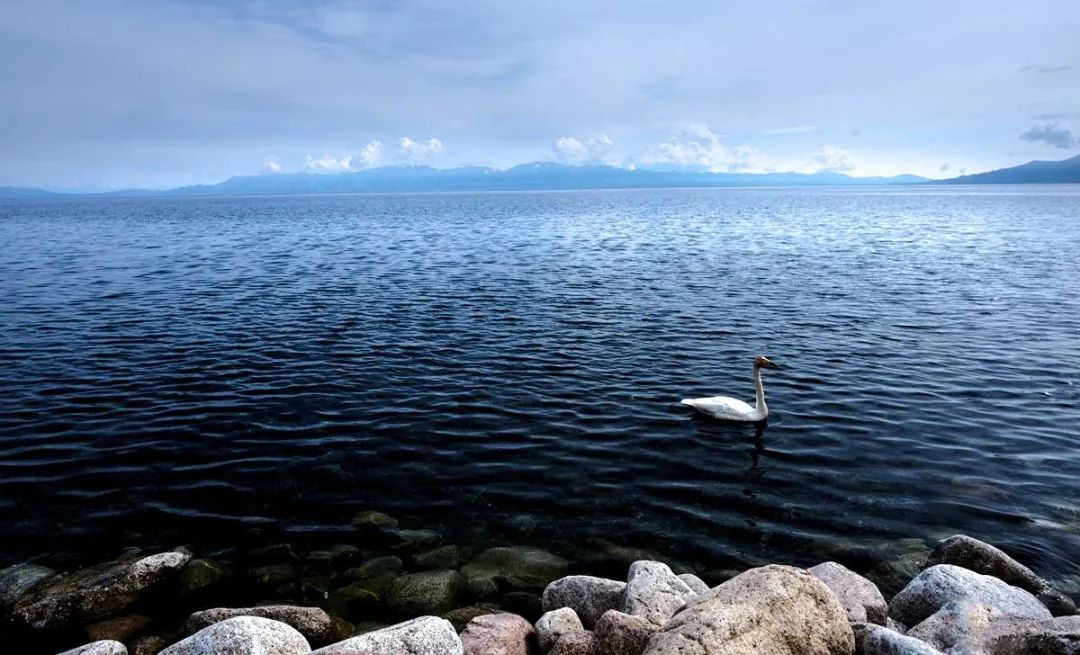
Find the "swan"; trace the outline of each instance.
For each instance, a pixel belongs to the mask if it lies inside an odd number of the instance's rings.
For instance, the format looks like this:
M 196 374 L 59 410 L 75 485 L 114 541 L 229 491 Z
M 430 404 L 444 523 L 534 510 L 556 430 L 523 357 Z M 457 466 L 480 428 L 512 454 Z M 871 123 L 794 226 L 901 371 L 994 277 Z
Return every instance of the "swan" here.
M 768 408 L 765 402 L 764 393 L 761 378 L 761 369 L 778 367 L 764 355 L 757 357 L 754 361 L 755 405 L 753 406 L 741 400 L 724 396 L 720 396 L 681 400 L 681 404 L 687 405 L 700 412 L 716 418 L 730 421 L 759 423 L 765 421 L 768 416 Z

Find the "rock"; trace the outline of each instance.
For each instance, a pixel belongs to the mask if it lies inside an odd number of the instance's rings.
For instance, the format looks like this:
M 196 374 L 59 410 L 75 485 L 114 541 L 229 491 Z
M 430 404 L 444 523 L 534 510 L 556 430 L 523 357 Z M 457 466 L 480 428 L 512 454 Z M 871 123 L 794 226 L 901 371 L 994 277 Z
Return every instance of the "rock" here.
M 921 640 L 941 651 L 946 651 L 963 640 L 971 633 L 984 629 L 994 620 L 1003 616 L 1001 612 L 991 606 L 969 600 L 963 599 L 946 603 L 936 612 L 908 630 L 907 635 Z
M 456 631 L 461 632 L 472 619 L 483 615 L 500 613 L 502 610 L 497 604 L 487 604 L 475 605 L 454 609 L 441 616 L 452 623 Z
M 351 523 L 354 527 L 361 528 L 395 528 L 399 525 L 397 520 L 382 512 L 371 510 L 367 510 L 356 513 L 353 518 Z
M 51 629 L 64 627 L 77 623 L 91 623 L 123 612 L 156 587 L 174 577 L 192 557 L 188 552 L 172 551 L 137 559 L 123 559 L 52 577 L 35 586 L 16 603 L 14 613 L 18 619 L 36 629 Z
M 1073 615 L 1077 614 L 1077 607 L 1073 600 L 1058 590 L 1048 587 L 1037 595 L 1037 599 L 1050 610 L 1051 614 L 1056 617 Z
M 855 654 L 860 655 L 942 655 L 939 651 L 919 639 L 909 637 L 887 628 L 878 625 L 866 623 L 856 623 L 852 625 L 856 643 Z
M 295 566 L 290 564 L 274 564 L 251 568 L 247 572 L 248 577 L 252 583 L 261 587 L 275 587 L 285 584 L 294 583 L 298 581 L 300 577 L 299 569 Z
M 425 552 L 419 553 L 413 557 L 413 563 L 419 570 L 442 569 L 459 569 L 465 562 L 465 554 L 462 548 L 456 545 L 447 545 Z
M 540 617 L 535 626 L 538 644 L 541 652 L 546 653 L 553 647 L 555 642 L 562 636 L 571 632 L 584 632 L 584 628 L 579 618 L 572 608 L 565 607 L 547 612 Z
M 301 559 L 300 553 L 292 543 L 281 543 L 255 549 L 248 552 L 247 559 L 251 564 L 270 564 L 283 563 L 298 564 Z
M 394 580 L 402 572 L 404 565 L 401 559 L 395 556 L 377 558 L 364 562 L 360 567 L 348 569 L 342 573 L 341 578 L 354 581 L 351 586 L 355 589 L 361 589 L 368 590 L 380 599 L 385 598 Z
M 49 567 L 33 564 L 17 564 L 0 570 L 0 612 L 10 608 L 36 585 L 55 575 L 55 571 Z
M 432 530 L 413 530 L 392 528 L 382 530 L 381 534 L 389 541 L 389 547 L 393 550 L 405 553 L 415 553 L 432 549 L 440 545 L 442 538 L 440 534 Z
M 402 576 L 394 580 L 388 595 L 388 605 L 394 611 L 404 615 L 414 616 L 428 614 L 443 614 L 458 606 L 465 594 L 466 586 L 464 577 L 456 571 L 445 570 L 416 573 Z
M 430 616 L 425 616 L 345 640 L 315 651 L 310 655 L 465 655 L 461 640 L 451 624 L 446 620 Z
M 213 624 L 161 651 L 160 655 L 306 655 L 310 652 L 310 646 L 304 637 L 292 627 L 280 622 L 260 617 L 240 616 Z
M 805 570 L 787 566 L 769 565 L 750 570 L 718 586 L 676 615 L 651 638 L 645 651 L 647 655 L 853 655 L 854 637 L 843 607 L 827 587 Z
M 657 625 L 662 626 L 679 610 L 689 602 L 697 598 L 697 594 L 687 584 L 677 577 L 667 565 L 660 562 L 650 561 L 638 561 L 631 565 L 622 604 L 622 611 L 627 614 L 644 617 Z
M 129 655 L 156 655 L 166 647 L 167 643 L 164 638 L 157 636 L 146 636 L 134 640 L 130 642 Z
M 381 600 L 380 595 L 369 589 L 365 583 L 358 582 L 330 592 L 328 607 L 333 614 L 355 619 L 365 615 L 367 611 L 379 605 Z
M 531 624 L 519 615 L 507 613 L 499 613 L 479 616 L 471 620 L 460 636 L 465 655 L 530 655 L 536 653 L 536 632 Z
M 633 616 L 614 610 L 609 610 L 597 621 L 593 634 L 593 650 L 591 655 L 640 655 L 644 652 L 649 640 L 660 628 L 644 617 Z
M 880 563 L 867 573 L 866 577 L 877 585 L 882 594 L 887 600 L 900 591 L 926 567 L 927 559 L 931 551 L 920 541 L 914 541 L 904 540 L 903 545 L 909 550 L 891 559 Z
M 975 631 L 950 651 L 950 655 L 1077 655 L 1080 651 L 1080 616 L 1070 616 L 1044 620 L 1038 620 L 1019 617 L 1007 617 L 995 620 L 981 630 Z
M 594 537 L 587 540 L 587 548 L 579 551 L 577 559 L 590 565 L 590 570 L 598 570 L 616 575 L 615 570 L 619 576 L 635 561 L 660 561 L 668 563 L 669 567 L 678 573 L 692 573 L 693 569 L 653 549 L 613 543 L 605 538 Z
M 215 586 L 229 576 L 229 571 L 222 565 L 209 559 L 193 559 L 184 566 L 179 575 L 178 592 L 182 595 L 189 595 L 202 592 Z
M 349 544 L 334 544 L 329 548 L 330 556 L 330 564 L 335 570 L 339 570 L 355 564 L 361 561 L 364 553 L 356 546 Z
M 882 625 L 886 623 L 888 608 L 884 598 L 874 583 L 835 562 L 826 562 L 808 569 L 813 576 L 820 580 L 837 596 L 847 613 L 849 622 L 866 622 Z
M 514 589 L 533 590 L 541 590 L 552 581 L 564 575 L 568 568 L 568 562 L 561 557 L 537 548 L 519 546 L 490 548 L 461 568 L 461 572 L 470 582 L 470 587 L 473 580 L 493 580 L 504 583 Z
M 993 576 L 1013 586 L 1021 588 L 1033 594 L 1038 594 L 1047 588 L 1046 582 L 1033 573 L 1029 568 L 1021 564 L 996 547 L 965 535 L 956 535 L 938 542 L 928 559 L 929 565 L 942 564 L 949 564 L 962 567 L 981 574 Z
M 619 610 L 622 606 L 622 598 L 627 585 L 623 582 L 590 576 L 575 575 L 561 578 L 551 583 L 545 588 L 542 598 L 542 608 L 546 611 L 567 607 L 573 609 L 581 620 L 585 628 L 591 629 L 603 614 L 610 610 Z
M 106 640 L 125 641 L 149 625 L 151 621 L 149 617 L 137 614 L 130 614 L 101 622 L 88 627 L 86 631 L 89 638 L 96 641 Z
M 695 574 L 688 573 L 684 573 L 676 576 L 681 580 L 696 593 L 700 595 L 708 592 L 710 588 L 704 581 Z
M 504 593 L 500 598 L 501 605 L 506 611 L 521 615 L 532 622 L 538 620 L 543 613 L 542 600 L 540 596 L 531 592 L 519 591 Z
M 248 608 L 216 608 L 196 612 L 190 615 L 184 626 L 185 634 L 192 634 L 218 622 L 240 616 L 251 616 L 265 618 L 284 623 L 297 630 L 311 643 L 326 643 L 331 640 L 333 633 L 333 624 L 328 614 L 319 607 L 303 607 L 287 605 L 268 605 Z
M 951 601 L 967 599 L 996 608 L 1004 615 L 1025 616 L 1032 618 L 1051 618 L 1049 611 L 1033 596 L 1026 591 L 1009 585 L 995 577 L 984 575 L 954 565 L 940 564 L 926 569 L 893 598 L 889 605 L 889 615 L 905 624 L 914 626 L 939 610 L 942 606 Z
M 590 655 L 592 651 L 593 643 L 592 633 L 585 631 L 566 634 L 556 641 L 548 655 Z
M 60 655 L 128 655 L 128 651 L 124 644 L 114 640 L 100 640 L 57 654 Z

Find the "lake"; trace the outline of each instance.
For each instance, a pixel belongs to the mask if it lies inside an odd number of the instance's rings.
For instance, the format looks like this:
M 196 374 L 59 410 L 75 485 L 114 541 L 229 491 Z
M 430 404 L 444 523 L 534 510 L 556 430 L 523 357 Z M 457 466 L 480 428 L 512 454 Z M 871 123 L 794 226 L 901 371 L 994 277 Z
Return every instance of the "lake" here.
M 603 548 L 648 548 L 707 573 L 777 561 L 807 565 L 832 558 L 864 570 L 905 537 L 931 541 L 960 531 L 998 545 L 1050 578 L 1080 577 L 1080 186 L 1036 187 L 797 188 L 165 199 L 90 199 L 0 203 L 0 566 L 30 558 L 61 564 L 100 561 L 127 547 L 193 544 L 207 553 L 291 540 L 314 544 L 341 541 L 358 510 L 381 509 L 460 543 L 537 545 L 581 561 Z M 702 419 L 677 404 L 682 397 L 722 394 L 753 400 L 752 359 L 765 353 L 783 368 L 764 374 L 771 418 L 763 430 Z

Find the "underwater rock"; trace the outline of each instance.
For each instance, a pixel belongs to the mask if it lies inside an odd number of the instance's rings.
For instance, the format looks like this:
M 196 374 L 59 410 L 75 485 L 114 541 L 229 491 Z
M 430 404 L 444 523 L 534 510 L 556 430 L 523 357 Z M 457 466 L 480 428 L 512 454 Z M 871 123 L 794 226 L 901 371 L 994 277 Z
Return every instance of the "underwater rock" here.
M 228 655 L 232 654 L 289 655 L 306 655 L 311 651 L 308 642 L 297 630 L 286 624 L 261 617 L 241 616 L 215 623 L 163 650 L 159 655 Z
M 10 608 L 36 585 L 57 574 L 54 570 L 45 566 L 33 564 L 17 564 L 0 570 L 0 612 Z
M 541 549 L 521 546 L 491 548 L 485 551 L 461 568 L 461 572 L 471 582 L 481 580 L 492 580 L 503 583 L 515 589 L 534 590 L 543 590 L 548 583 L 566 574 L 569 563 L 563 558 Z
M 647 646 L 650 638 L 661 628 L 644 617 L 630 615 L 614 610 L 604 613 L 597 622 L 593 632 L 593 655 L 641 655 Z
M 320 608 L 285 605 L 269 605 L 244 608 L 215 608 L 196 612 L 190 615 L 184 627 L 185 634 L 192 634 L 218 622 L 240 616 L 252 616 L 274 620 L 288 625 L 299 631 L 310 643 L 326 643 L 330 641 L 333 633 L 333 624 L 328 614 Z
M 394 580 L 388 595 L 388 604 L 391 609 L 402 615 L 412 616 L 430 614 L 443 614 L 459 606 L 467 588 L 464 577 L 456 571 L 450 570 L 423 572 L 405 575 Z
M 351 522 L 353 526 L 361 529 L 368 528 L 378 529 L 379 528 L 396 528 L 398 525 L 398 521 L 385 513 L 373 510 L 367 510 L 356 513 Z
M 448 569 L 458 569 L 466 562 L 466 555 L 465 550 L 456 545 L 447 545 L 417 554 L 412 558 L 413 563 L 418 570 Z
M 230 576 L 229 570 L 221 564 L 208 559 L 192 559 L 182 569 L 179 576 L 178 590 L 181 595 L 189 595 L 202 592 L 215 586 Z
M 644 617 L 657 625 L 662 626 L 679 610 L 698 596 L 687 584 L 677 577 L 667 565 L 657 561 L 639 561 L 632 564 L 629 571 L 626 589 L 623 595 L 622 611 L 627 614 Z
M 425 616 L 348 639 L 314 651 L 310 655 L 465 655 L 461 640 L 451 624 L 443 619 L 431 616 Z
M 854 653 L 854 637 L 844 609 L 829 588 L 805 570 L 787 566 L 769 565 L 750 570 L 720 585 L 677 614 L 658 632 L 652 636 L 645 651 L 647 655 L 846 655 Z
M 584 628 L 577 614 L 571 608 L 565 607 L 547 612 L 538 619 L 535 626 L 538 644 L 542 652 L 547 653 L 561 636 L 571 632 L 584 632 Z
M 823 582 L 837 597 L 844 607 L 850 622 L 867 622 L 885 626 L 888 609 L 884 598 L 874 583 L 835 562 L 826 562 L 807 569 L 812 575 Z
M 280 543 L 254 549 L 247 553 L 247 561 L 252 564 L 265 564 L 288 563 L 298 564 L 301 560 L 301 556 L 295 545 L 290 543 Z
M 472 619 L 483 615 L 500 613 L 503 610 L 496 604 L 485 603 L 484 604 L 468 606 L 452 610 L 442 615 L 442 617 L 450 622 L 458 632 L 462 631 L 465 627 Z
M 888 600 L 902 589 L 926 567 L 928 558 L 931 551 L 923 542 L 916 540 L 900 540 L 900 544 L 906 550 L 891 559 L 881 562 L 868 572 L 866 576 L 869 580 L 876 584 L 883 596 Z
M 550 611 L 564 607 L 572 608 L 581 620 L 585 628 L 591 629 L 604 613 L 610 610 L 619 610 L 622 606 L 622 597 L 627 586 L 624 582 L 584 575 L 574 575 L 561 578 L 550 583 L 543 592 L 542 601 L 543 610 Z
M 380 534 L 387 540 L 390 549 L 408 554 L 429 550 L 439 546 L 443 537 L 436 531 L 423 529 L 415 530 L 394 528 L 382 530 Z
M 1047 588 L 1047 583 L 1029 569 L 996 547 L 965 535 L 955 535 L 938 542 L 928 559 L 929 565 L 948 564 L 962 567 L 981 574 L 993 576 L 1013 586 L 1021 588 L 1033 594 L 1038 594 Z
M 965 568 L 946 564 L 939 564 L 926 569 L 893 598 L 889 605 L 889 616 L 909 626 L 914 626 L 939 610 L 947 603 L 966 599 L 995 608 L 1004 615 L 1023 616 L 1040 619 L 1051 618 L 1050 612 L 1030 593 L 1020 588 L 1011 586 L 995 577 L 976 573 Z
M 508 613 L 498 613 L 478 616 L 471 620 L 460 636 L 465 655 L 536 655 L 536 632 L 533 625 L 519 615 Z

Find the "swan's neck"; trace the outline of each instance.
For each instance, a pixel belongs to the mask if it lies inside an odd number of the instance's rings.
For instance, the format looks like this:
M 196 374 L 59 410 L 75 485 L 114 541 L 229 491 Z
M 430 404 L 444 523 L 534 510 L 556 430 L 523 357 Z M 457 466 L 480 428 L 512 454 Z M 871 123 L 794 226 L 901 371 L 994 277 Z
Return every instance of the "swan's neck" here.
M 767 410 L 761 376 L 761 367 L 754 366 L 754 373 L 755 395 L 755 408 L 761 411 L 762 414 L 766 414 Z

